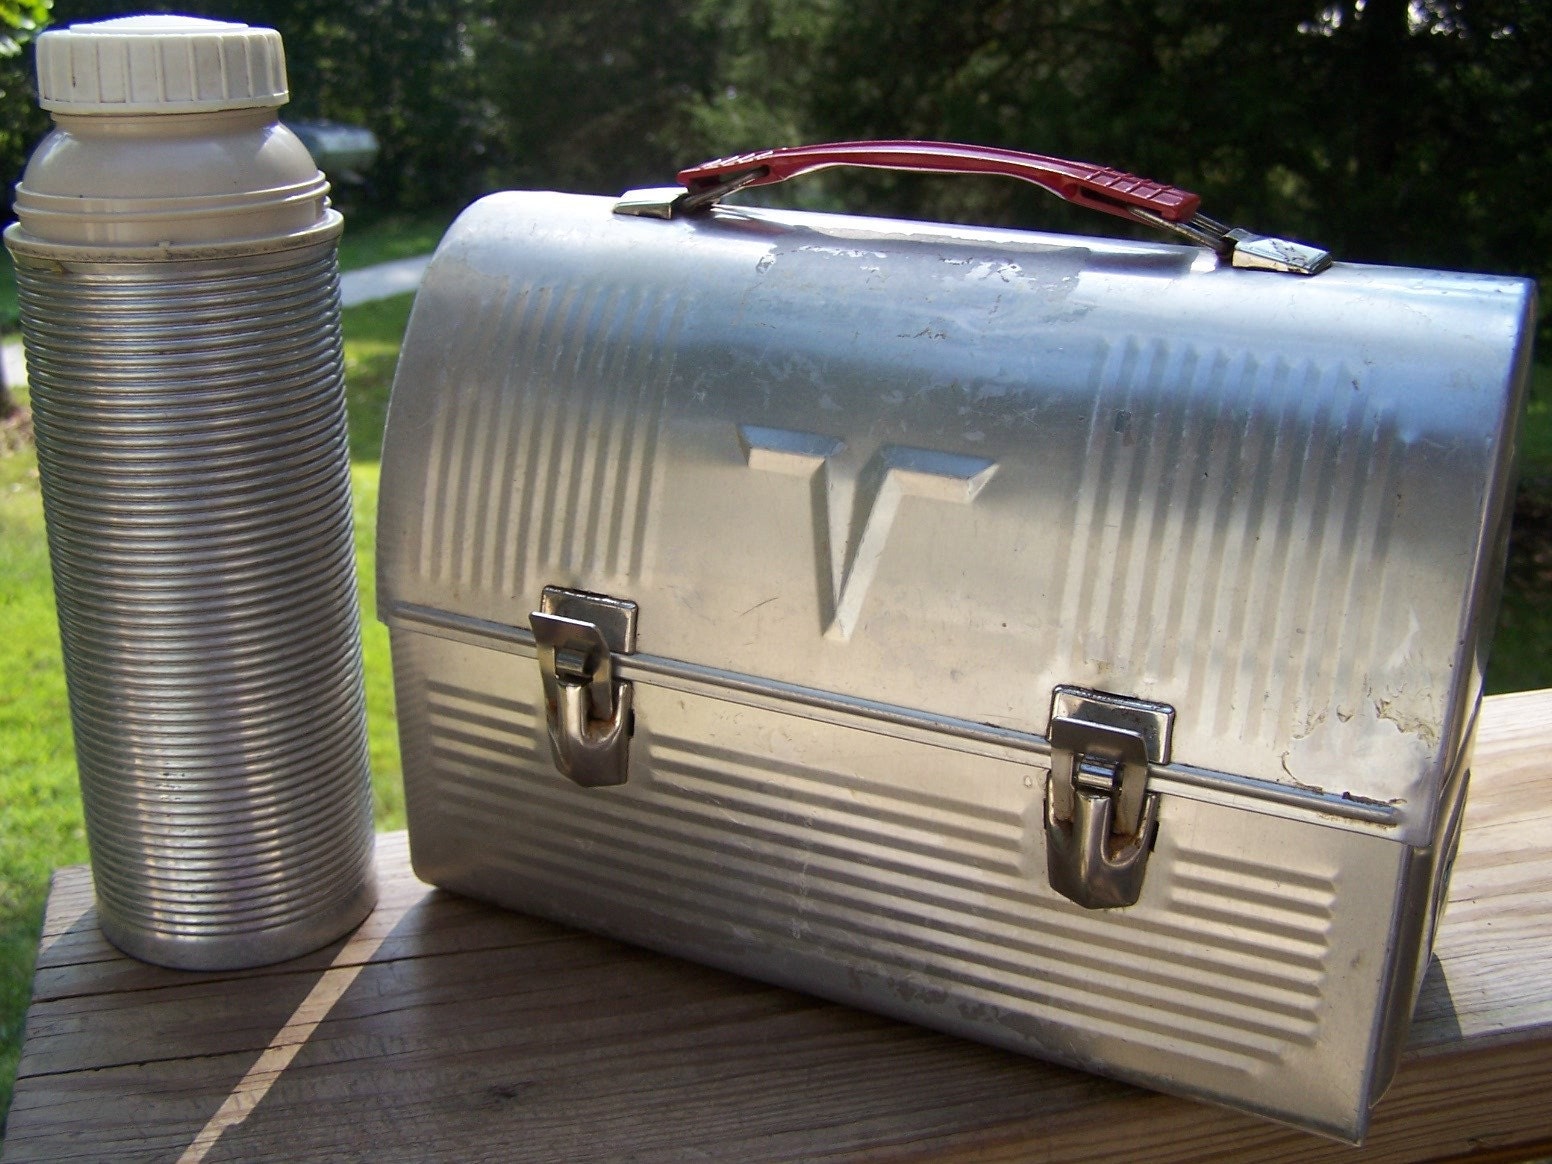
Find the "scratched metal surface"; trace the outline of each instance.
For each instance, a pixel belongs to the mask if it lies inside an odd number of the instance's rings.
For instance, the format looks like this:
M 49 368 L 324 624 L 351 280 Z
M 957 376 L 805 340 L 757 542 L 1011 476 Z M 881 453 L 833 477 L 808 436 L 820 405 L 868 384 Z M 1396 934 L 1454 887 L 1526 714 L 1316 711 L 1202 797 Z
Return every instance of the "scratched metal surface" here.
M 1313 280 L 1223 269 L 1199 249 L 904 224 L 836 216 L 721 211 L 707 220 L 668 222 L 612 216 L 607 199 L 509 192 L 478 203 L 453 228 L 429 274 L 406 345 L 386 442 L 381 553 L 383 595 L 522 626 L 546 583 L 641 597 L 641 651 L 860 696 L 1040 733 L 1056 683 L 1123 691 L 1178 708 L 1175 753 L 1185 763 L 1393 803 L 1427 836 L 1435 793 L 1477 697 L 1482 615 L 1503 532 L 1503 476 L 1518 403 L 1518 345 L 1531 291 L 1519 280 L 1341 264 Z
M 1478 646 L 1504 531 L 1507 451 L 1523 385 L 1529 285 L 1514 280 L 1339 265 L 1313 280 L 1219 269 L 1210 254 L 1186 248 L 770 212 L 725 211 L 686 223 L 616 217 L 605 199 L 510 193 L 479 202 L 456 223 L 429 270 L 406 337 L 385 440 L 378 546 L 380 610 L 392 625 L 411 840 L 418 873 L 449 888 L 986 1041 L 1351 1137 L 1360 1133 L 1400 1045 L 1440 877 L 1438 806 L 1479 696 Z M 1175 706 L 1174 763 L 1154 773 L 1161 823 L 1141 900 L 1127 911 L 1083 911 L 1046 885 L 1042 809 L 1049 693 L 1060 682 L 1124 692 Z M 615 789 L 576 788 L 550 762 L 528 618 L 546 584 L 598 591 L 641 603 L 637 656 L 619 669 L 637 688 L 630 780 Z
M 1426 901 L 1430 873 L 1406 880 L 1408 848 L 1378 836 L 1166 796 L 1141 901 L 1125 911 L 1083 910 L 1046 885 L 1041 775 L 1033 769 L 641 685 L 630 780 L 615 789 L 580 789 L 553 770 L 532 658 L 394 628 L 412 859 L 419 877 L 471 896 L 977 1040 L 1180 1094 L 1229 1104 L 1339 1136 L 1359 1135 L 1390 1066 L 1374 1049 L 1410 1006 L 1419 897 Z

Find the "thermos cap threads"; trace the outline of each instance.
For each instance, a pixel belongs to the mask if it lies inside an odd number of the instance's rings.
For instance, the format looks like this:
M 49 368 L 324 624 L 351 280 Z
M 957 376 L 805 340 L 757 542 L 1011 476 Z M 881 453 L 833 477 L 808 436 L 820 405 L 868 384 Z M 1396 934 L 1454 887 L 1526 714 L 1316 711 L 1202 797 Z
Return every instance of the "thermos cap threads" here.
M 277 31 L 240 24 L 178 16 L 145 15 L 77 25 L 44 33 L 36 43 L 39 101 L 46 110 L 65 114 L 186 113 L 282 106 L 289 98 L 282 42 Z

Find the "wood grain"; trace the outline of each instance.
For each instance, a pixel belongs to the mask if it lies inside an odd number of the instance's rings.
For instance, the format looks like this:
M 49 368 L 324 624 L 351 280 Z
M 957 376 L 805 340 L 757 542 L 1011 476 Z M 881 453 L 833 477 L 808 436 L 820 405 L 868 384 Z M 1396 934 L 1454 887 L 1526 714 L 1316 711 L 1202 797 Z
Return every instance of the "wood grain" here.
M 204 1160 L 632 1160 L 1063 1161 L 1244 1159 L 1285 1162 L 1525 1159 L 1552 1149 L 1552 691 L 1491 698 L 1484 711 L 1465 835 L 1447 910 L 1399 1079 L 1378 1109 L 1368 1146 L 1358 1151 L 1228 1111 L 1130 1088 L 466 901 L 423 885 L 410 872 L 404 834 L 379 837 L 382 904 L 350 941 L 277 967 L 232 974 L 180 974 L 119 956 L 98 934 L 85 867 L 57 871 L 45 921 L 28 1030 L 5 1146 L 4 1160 L 177 1160 L 265 1054 L 331 965 L 360 968 L 244 1119 L 224 1129 Z

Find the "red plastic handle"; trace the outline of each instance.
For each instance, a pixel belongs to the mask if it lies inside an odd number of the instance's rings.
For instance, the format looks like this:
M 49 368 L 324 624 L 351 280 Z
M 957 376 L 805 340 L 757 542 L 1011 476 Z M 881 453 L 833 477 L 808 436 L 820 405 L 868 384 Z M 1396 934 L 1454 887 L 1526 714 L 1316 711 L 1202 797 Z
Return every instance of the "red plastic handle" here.
M 1106 167 L 999 148 L 910 140 L 847 142 L 773 149 L 714 160 L 680 171 L 678 179 L 692 194 L 712 189 L 750 171 L 764 171 L 741 185 L 768 185 L 825 168 L 845 166 L 938 173 L 1003 175 L 1029 181 L 1072 203 L 1132 220 L 1132 208 L 1143 209 L 1171 223 L 1190 220 L 1200 207 L 1199 195 Z

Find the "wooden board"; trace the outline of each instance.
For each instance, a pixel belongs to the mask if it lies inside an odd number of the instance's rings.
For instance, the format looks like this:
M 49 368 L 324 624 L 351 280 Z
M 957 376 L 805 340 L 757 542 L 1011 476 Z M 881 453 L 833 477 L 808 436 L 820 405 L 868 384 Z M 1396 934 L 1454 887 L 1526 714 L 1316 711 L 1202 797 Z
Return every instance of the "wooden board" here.
M 1484 711 L 1465 835 L 1446 915 L 1400 1077 L 1378 1110 L 1368 1145 L 1359 1151 L 1208 1106 L 1141 1091 L 466 901 L 423 885 L 410 872 L 403 833 L 379 837 L 382 905 L 350 940 L 282 966 L 235 974 L 188 974 L 148 967 L 116 954 L 97 933 L 87 869 L 60 869 L 51 894 L 3 1159 L 209 1161 L 296 1159 L 533 1160 L 1196 1160 L 1231 1157 L 1271 1161 L 1515 1160 L 1552 1153 L 1552 691 L 1493 698 Z

